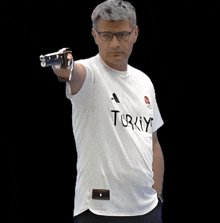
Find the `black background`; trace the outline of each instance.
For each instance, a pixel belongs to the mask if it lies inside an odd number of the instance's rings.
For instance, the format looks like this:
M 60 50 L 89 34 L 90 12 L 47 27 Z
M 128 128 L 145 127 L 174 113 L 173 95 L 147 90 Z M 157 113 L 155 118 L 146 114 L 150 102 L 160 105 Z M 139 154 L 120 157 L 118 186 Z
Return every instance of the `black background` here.
M 39 55 L 54 52 L 64 47 L 72 47 L 75 60 L 92 57 L 99 52 L 91 34 L 92 23 L 90 17 L 93 10 L 101 1 L 18 1 L 14 2 L 6 1 L 1 1 L 1 90 L 1 126 L 3 134 L 2 142 L 4 149 L 3 161 L 7 161 L 3 169 L 3 182 L 6 199 L 5 205 L 8 222 L 72 222 L 72 212 L 74 205 L 74 195 L 76 171 L 76 154 L 71 119 L 71 104 L 65 95 L 65 84 L 59 82 L 51 68 L 44 68 L 40 66 Z M 219 35 L 219 3 L 215 1 L 180 1 L 176 0 L 154 1 L 137 0 L 131 2 L 136 9 L 140 33 L 130 58 L 129 64 L 143 71 L 151 78 L 156 90 L 157 101 L 165 124 L 158 132 L 159 141 L 163 150 L 165 161 L 165 170 L 164 193 L 165 202 L 163 212 L 165 222 L 177 222 L 173 214 L 177 214 L 182 220 L 190 215 L 194 202 L 197 189 L 202 185 L 195 182 L 202 177 L 204 165 L 197 162 L 200 158 L 210 147 L 211 135 L 214 112 L 217 108 L 215 97 L 217 92 L 219 53 L 218 47 Z M 188 203 L 187 209 L 181 207 L 181 201 Z

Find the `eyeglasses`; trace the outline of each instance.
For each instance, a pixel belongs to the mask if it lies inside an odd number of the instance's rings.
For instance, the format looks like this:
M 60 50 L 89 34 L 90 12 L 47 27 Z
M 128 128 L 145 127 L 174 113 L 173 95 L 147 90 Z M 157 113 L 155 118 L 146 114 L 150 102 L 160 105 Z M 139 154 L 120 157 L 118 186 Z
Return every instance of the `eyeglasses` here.
M 112 40 L 115 35 L 119 42 L 120 41 L 127 41 L 130 37 L 131 33 L 133 32 L 135 28 L 130 32 L 125 31 L 116 33 L 106 32 L 99 32 L 95 29 L 99 35 L 101 40 L 104 41 L 112 41 Z

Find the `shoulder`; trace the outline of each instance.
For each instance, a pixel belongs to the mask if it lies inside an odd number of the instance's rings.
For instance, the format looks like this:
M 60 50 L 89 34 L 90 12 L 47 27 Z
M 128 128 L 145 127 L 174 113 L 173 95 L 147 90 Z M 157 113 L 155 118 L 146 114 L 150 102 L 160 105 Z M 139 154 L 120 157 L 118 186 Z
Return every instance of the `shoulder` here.
M 137 78 L 145 84 L 152 87 L 153 89 L 153 84 L 150 78 L 147 74 L 140 70 L 136 68 L 129 65 L 129 67 L 130 71 L 135 78 Z
M 75 65 L 78 64 L 82 65 L 84 68 L 86 72 L 86 76 L 92 76 L 93 79 L 93 75 L 94 71 L 93 73 L 95 66 L 93 66 L 97 63 L 96 62 L 97 57 L 96 59 L 97 56 L 93 56 L 93 57 L 82 59 L 75 60 L 74 63 Z
M 89 66 L 95 63 L 97 59 L 97 55 L 89 58 L 81 59 L 74 61 L 75 63 L 79 63 L 84 65 L 85 66 Z

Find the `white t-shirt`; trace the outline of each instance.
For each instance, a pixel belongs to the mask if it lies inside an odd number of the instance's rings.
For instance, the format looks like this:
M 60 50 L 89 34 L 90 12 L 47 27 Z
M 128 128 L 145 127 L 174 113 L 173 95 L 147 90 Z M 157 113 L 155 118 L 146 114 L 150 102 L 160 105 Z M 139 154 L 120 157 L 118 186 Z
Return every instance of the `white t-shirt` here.
M 88 209 L 97 215 L 114 216 L 132 216 L 143 215 L 155 208 L 158 202 L 156 191 L 151 187 L 154 183 L 153 178 L 152 164 L 153 160 L 152 143 L 152 133 L 162 126 L 163 122 L 156 102 L 154 88 L 152 83 L 146 74 L 128 65 L 127 71 L 123 72 L 112 69 L 106 65 L 99 54 L 91 58 L 74 62 L 80 63 L 85 66 L 87 73 L 85 81 L 79 92 L 72 96 L 68 82 L 66 88 L 67 97 L 71 100 L 72 106 L 72 122 L 75 139 L 78 158 L 77 161 L 77 176 L 75 194 L 74 217 Z M 101 189 L 110 190 L 110 200 L 100 200 L 92 199 L 92 193 L 93 189 Z

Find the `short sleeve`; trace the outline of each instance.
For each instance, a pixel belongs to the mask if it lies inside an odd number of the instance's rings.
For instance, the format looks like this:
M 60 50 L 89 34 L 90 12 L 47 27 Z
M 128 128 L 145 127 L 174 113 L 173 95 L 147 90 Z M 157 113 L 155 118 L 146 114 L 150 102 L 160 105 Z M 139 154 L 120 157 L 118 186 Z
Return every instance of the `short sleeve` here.
M 67 81 L 66 85 L 66 97 L 72 101 L 70 102 L 79 103 L 83 101 L 90 95 L 91 95 L 93 86 L 93 78 L 91 70 L 90 70 L 88 65 L 87 65 L 86 61 L 80 60 L 81 61 L 77 61 L 74 63 L 79 63 L 83 65 L 86 69 L 86 77 L 84 82 L 81 88 L 77 94 L 73 95 L 72 96 L 70 85 Z
M 154 99 L 153 97 L 153 132 L 157 131 L 164 123 L 164 122 L 161 116 L 158 106 L 156 99 L 155 91 L 154 89 L 153 95 Z

